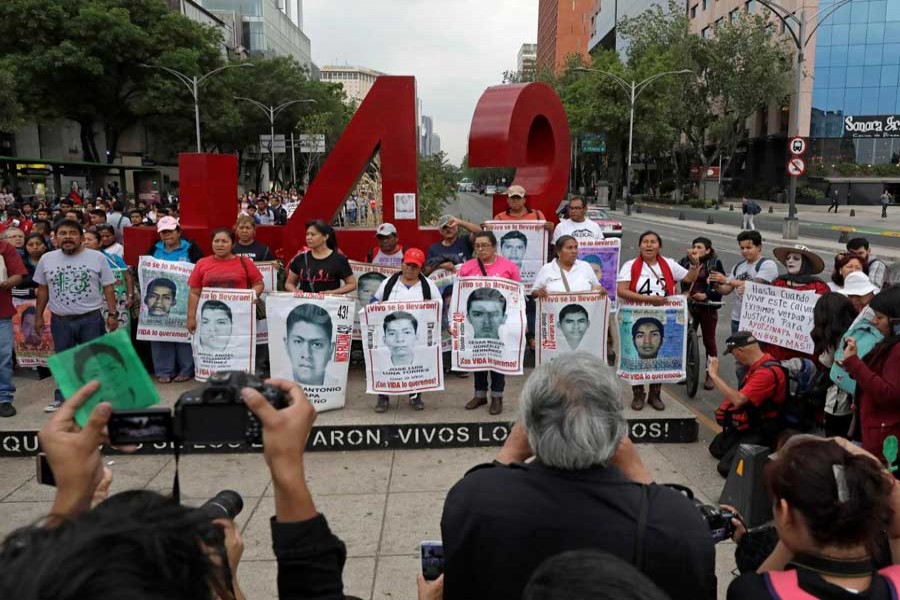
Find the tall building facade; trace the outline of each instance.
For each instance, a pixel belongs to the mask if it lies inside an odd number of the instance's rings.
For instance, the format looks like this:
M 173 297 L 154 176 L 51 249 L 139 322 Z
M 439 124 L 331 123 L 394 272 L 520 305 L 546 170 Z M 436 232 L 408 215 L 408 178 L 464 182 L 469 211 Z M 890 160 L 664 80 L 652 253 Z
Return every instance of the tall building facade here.
M 313 73 L 315 68 L 312 62 L 310 40 L 302 30 L 302 0 L 200 0 L 203 7 L 225 21 L 232 19 L 241 23 L 241 44 L 250 56 L 263 56 L 267 57 L 290 56 Z
M 522 81 L 534 81 L 535 67 L 537 56 L 537 43 L 524 43 L 520 48 L 517 55 L 517 71 Z
M 590 16 L 595 0 L 540 0 L 538 19 L 538 34 L 536 68 L 541 71 L 546 70 L 557 72 L 564 67 L 567 56 L 573 54 L 587 56 L 588 44 L 590 36 Z
M 627 51 L 627 41 L 617 35 L 617 26 L 623 19 L 634 17 L 655 6 L 668 7 L 668 0 L 595 0 L 591 9 L 590 28 L 590 35 L 588 46 L 590 53 L 599 48 L 616 50 L 622 57 Z
M 350 66 L 321 66 L 320 71 L 320 80 L 340 84 L 343 88 L 348 101 L 361 103 L 374 84 L 376 79 L 385 73 L 362 67 Z

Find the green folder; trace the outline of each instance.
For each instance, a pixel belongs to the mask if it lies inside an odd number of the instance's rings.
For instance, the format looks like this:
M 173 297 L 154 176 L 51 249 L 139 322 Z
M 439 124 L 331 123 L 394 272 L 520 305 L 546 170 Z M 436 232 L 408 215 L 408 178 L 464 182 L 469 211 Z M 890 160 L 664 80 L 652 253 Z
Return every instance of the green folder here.
M 75 421 L 84 428 L 93 409 L 99 402 L 109 402 L 115 410 L 140 409 L 160 403 L 160 397 L 150 377 L 134 349 L 128 334 L 123 328 L 86 343 L 48 357 L 48 365 L 64 397 L 69 398 L 84 385 L 93 380 L 100 381 L 100 388 L 76 411 Z

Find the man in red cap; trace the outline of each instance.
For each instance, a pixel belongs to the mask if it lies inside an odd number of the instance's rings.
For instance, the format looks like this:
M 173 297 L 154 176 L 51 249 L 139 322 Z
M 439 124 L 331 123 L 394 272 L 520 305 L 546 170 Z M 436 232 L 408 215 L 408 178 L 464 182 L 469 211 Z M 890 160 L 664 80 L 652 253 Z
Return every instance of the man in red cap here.
M 442 304 L 442 298 L 440 292 L 434 283 L 422 274 L 421 270 L 425 262 L 425 255 L 422 250 L 415 248 L 410 248 L 404 254 L 400 273 L 393 275 L 382 282 L 373 297 L 373 302 L 387 302 L 436 300 Z M 389 403 L 389 396 L 380 393 L 375 408 L 375 412 L 382 413 L 387 411 Z M 409 395 L 409 401 L 415 410 L 424 410 L 424 405 L 418 392 Z

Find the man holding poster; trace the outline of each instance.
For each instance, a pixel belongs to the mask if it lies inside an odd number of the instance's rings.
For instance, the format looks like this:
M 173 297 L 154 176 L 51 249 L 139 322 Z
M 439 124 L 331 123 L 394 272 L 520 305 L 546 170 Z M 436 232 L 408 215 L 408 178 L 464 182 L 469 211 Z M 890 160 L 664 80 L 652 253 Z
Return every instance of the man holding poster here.
M 317 411 L 337 409 L 344 407 L 348 373 L 355 298 L 343 296 L 295 292 L 269 294 L 266 299 L 267 313 L 269 324 L 269 348 L 272 377 L 292 380 L 302 385 L 311 403 Z
M 373 302 L 384 303 L 383 308 L 391 307 L 392 311 L 386 312 L 370 306 L 361 311 L 366 363 L 369 375 L 367 379 L 367 393 L 390 389 L 410 390 L 409 403 L 416 411 L 425 409 L 418 389 L 443 390 L 440 336 L 441 296 L 437 286 L 420 272 L 425 262 L 425 254 L 417 248 L 411 248 L 404 253 L 401 273 L 393 275 L 381 283 L 373 297 Z M 389 407 L 389 395 L 380 392 L 374 411 L 384 413 Z M 388 352 L 378 352 L 376 342 L 378 321 L 382 326 L 381 345 L 387 348 Z M 426 342 L 421 341 L 427 330 Z

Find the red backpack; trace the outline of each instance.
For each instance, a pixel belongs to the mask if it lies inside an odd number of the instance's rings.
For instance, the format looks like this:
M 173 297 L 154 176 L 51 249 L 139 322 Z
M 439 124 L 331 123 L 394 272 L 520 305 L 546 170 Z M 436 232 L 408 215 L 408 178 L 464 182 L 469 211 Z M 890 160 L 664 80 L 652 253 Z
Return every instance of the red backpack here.
M 818 600 L 816 596 L 811 595 L 800 587 L 796 569 L 786 571 L 775 571 L 764 573 L 765 581 L 771 597 L 775 600 Z M 900 587 L 900 565 L 892 565 L 880 570 L 877 574 L 886 580 L 891 591 L 891 599 L 897 600 Z

